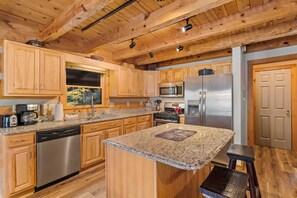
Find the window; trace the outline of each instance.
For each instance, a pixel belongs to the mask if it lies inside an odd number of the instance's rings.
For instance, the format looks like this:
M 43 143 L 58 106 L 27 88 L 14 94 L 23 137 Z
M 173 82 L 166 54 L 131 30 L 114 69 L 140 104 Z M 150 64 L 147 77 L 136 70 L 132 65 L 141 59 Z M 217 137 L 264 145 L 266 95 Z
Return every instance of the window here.
M 67 95 L 67 106 L 77 106 L 90 105 L 91 103 L 91 96 L 93 96 L 94 100 L 94 105 L 102 105 L 102 97 L 103 99 L 102 92 L 103 94 L 102 88 L 103 76 L 105 76 L 101 73 L 94 72 L 75 69 L 68 69 L 67 67 L 66 71 L 66 75 Z

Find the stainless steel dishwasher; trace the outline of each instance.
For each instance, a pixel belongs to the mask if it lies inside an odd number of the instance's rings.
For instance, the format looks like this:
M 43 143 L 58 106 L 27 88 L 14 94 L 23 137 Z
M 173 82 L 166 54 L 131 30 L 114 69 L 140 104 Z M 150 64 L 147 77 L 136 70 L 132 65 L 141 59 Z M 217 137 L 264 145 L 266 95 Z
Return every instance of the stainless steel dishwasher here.
M 74 126 L 76 127 L 71 127 L 48 131 L 38 132 L 36 137 L 37 139 L 37 174 L 36 172 L 37 180 L 36 191 L 40 190 L 55 183 L 59 182 L 72 176 L 79 173 L 80 167 L 80 126 Z

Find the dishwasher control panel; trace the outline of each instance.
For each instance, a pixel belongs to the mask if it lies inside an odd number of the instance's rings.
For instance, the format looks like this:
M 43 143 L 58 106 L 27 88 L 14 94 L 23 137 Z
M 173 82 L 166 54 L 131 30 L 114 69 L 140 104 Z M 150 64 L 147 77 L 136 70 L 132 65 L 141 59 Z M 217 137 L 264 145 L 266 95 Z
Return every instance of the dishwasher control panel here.
M 81 134 L 80 133 L 80 126 L 74 126 L 76 127 L 71 127 L 59 129 L 47 131 L 43 131 L 39 132 L 36 133 L 37 137 L 37 143 L 48 141 L 61 138 L 77 135 Z

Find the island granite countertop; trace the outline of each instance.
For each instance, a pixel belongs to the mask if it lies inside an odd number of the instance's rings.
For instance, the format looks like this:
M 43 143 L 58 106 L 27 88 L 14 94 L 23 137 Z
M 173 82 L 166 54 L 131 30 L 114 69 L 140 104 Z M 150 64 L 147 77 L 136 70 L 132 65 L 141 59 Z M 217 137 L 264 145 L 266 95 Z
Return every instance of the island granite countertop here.
M 102 118 L 88 120 L 86 119 L 80 119 L 65 121 L 60 122 L 48 121 L 42 122 L 32 125 L 24 126 L 20 126 L 9 128 L 0 128 L 0 135 L 6 135 L 21 134 L 31 132 L 35 132 L 54 129 L 72 126 L 74 126 L 99 122 L 107 121 L 126 118 L 131 117 L 139 116 L 143 115 L 147 115 L 155 113 L 157 111 L 148 111 L 144 109 L 140 108 L 138 109 L 130 109 L 113 112 L 110 114 L 104 114 L 100 117 Z
M 133 133 L 111 138 L 104 141 L 104 143 L 118 148 L 153 160 L 159 162 L 184 170 L 196 170 L 202 168 L 211 161 L 234 136 L 234 132 L 227 129 L 223 129 L 190 125 L 176 124 L 169 123 L 171 124 L 162 125 Z M 191 131 L 197 132 L 189 137 L 181 141 L 177 141 L 165 139 L 155 136 L 171 130 L 174 129 Z

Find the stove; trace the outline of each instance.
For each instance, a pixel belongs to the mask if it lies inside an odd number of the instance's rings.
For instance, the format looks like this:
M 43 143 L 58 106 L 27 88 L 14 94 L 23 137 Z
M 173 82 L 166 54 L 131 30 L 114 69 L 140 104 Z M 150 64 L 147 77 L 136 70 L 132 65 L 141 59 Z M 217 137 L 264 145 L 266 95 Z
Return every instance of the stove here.
M 164 107 L 164 109 L 165 111 L 157 113 L 154 113 L 154 126 L 156 126 L 169 123 L 179 123 L 180 120 L 179 115 L 184 113 L 184 103 L 176 102 L 165 102 Z M 175 109 L 179 108 L 179 112 L 177 114 L 175 110 Z

